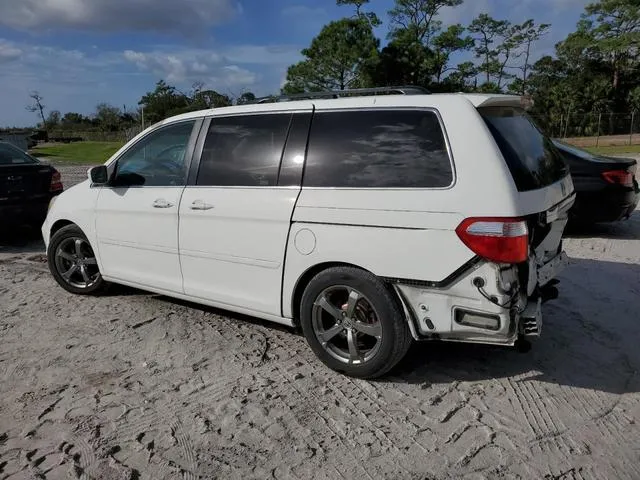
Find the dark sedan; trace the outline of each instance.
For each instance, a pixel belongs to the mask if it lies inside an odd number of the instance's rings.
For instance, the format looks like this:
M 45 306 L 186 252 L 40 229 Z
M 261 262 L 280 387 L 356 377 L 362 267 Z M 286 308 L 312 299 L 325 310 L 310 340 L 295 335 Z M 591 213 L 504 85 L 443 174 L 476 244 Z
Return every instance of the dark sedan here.
M 4 231 L 16 226 L 30 225 L 39 228 L 46 216 L 50 199 L 64 191 L 60 174 L 53 166 L 42 163 L 13 145 L 0 141 L 0 230 Z
M 605 222 L 612 222 L 628 218 L 638 205 L 639 193 L 638 183 L 635 177 L 637 165 L 636 160 L 631 159 L 608 157 L 593 154 L 555 139 L 554 144 L 560 151 L 570 169 L 576 193 L 576 201 L 570 213 L 572 222 L 580 224 L 587 224 Z

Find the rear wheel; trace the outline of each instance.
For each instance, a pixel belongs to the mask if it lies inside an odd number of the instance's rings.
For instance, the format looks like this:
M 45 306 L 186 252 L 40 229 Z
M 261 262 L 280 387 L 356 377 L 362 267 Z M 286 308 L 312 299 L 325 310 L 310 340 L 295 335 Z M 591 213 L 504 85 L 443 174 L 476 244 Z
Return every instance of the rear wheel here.
M 408 326 L 396 299 L 386 286 L 373 274 L 352 267 L 339 267 L 325 270 L 314 277 L 306 288 L 302 298 L 300 315 L 301 325 L 307 341 L 320 360 L 332 369 L 358 378 L 374 378 L 384 375 L 404 357 L 412 341 Z
M 56 281 L 67 291 L 77 294 L 95 294 L 101 292 L 106 285 L 99 270 L 94 252 L 87 238 L 80 228 L 75 225 L 69 225 L 60 229 L 52 236 L 47 254 L 49 268 Z

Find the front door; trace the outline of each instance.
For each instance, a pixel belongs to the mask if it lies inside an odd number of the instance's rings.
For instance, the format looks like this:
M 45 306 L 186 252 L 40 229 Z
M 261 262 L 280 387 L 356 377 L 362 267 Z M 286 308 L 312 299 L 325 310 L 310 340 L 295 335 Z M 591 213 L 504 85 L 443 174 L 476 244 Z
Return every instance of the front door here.
M 281 316 L 281 288 L 286 245 L 292 214 L 300 189 L 300 180 L 311 113 L 295 113 L 287 112 L 212 118 L 206 136 L 195 181 L 185 189 L 180 209 L 180 254 L 186 294 L 211 301 L 223 307 L 234 306 L 244 310 Z
M 178 211 L 198 128 L 202 121 L 186 121 L 161 127 L 147 135 L 129 149 L 118 159 L 108 186 L 102 188 L 98 198 L 96 212 L 96 232 L 103 276 L 108 279 L 166 291 L 182 293 L 182 280 L 178 250 Z

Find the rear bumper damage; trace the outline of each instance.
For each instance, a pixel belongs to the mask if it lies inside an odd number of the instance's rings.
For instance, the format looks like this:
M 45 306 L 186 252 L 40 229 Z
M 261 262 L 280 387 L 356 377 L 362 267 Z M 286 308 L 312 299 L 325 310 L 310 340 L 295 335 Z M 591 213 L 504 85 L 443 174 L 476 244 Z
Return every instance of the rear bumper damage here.
M 567 255 L 562 253 L 538 269 L 533 290 L 528 296 L 528 286 L 521 283 L 522 276 L 518 266 L 499 265 L 486 262 L 477 264 L 464 274 L 454 284 L 441 288 L 429 288 L 414 284 L 395 283 L 394 288 L 402 302 L 413 336 L 417 340 L 434 340 L 514 346 L 518 339 L 540 336 L 542 329 L 542 305 L 558 296 L 555 277 L 568 265 Z
M 518 340 L 541 336 L 543 321 L 543 304 L 558 297 L 557 276 L 569 265 L 569 258 L 561 249 L 559 236 L 555 248 L 557 253 L 552 257 L 544 248 L 532 252 L 528 263 L 517 265 L 501 265 L 484 261 L 472 263 L 469 268 L 448 285 L 437 287 L 422 285 L 418 282 L 404 283 L 400 281 L 392 284 L 401 301 L 413 336 L 416 340 L 434 340 L 514 346 Z

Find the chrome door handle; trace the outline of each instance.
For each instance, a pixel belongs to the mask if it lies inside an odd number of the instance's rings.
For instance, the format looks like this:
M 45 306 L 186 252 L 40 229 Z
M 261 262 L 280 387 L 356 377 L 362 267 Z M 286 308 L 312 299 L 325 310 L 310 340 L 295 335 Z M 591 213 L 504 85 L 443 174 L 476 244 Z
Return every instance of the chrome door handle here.
M 193 210 L 209 210 L 214 208 L 214 206 L 206 203 L 201 200 L 196 200 L 192 203 L 190 208 Z
M 153 203 L 153 207 L 156 208 L 170 208 L 174 206 L 173 204 L 169 202 L 164 199 L 156 199 Z

